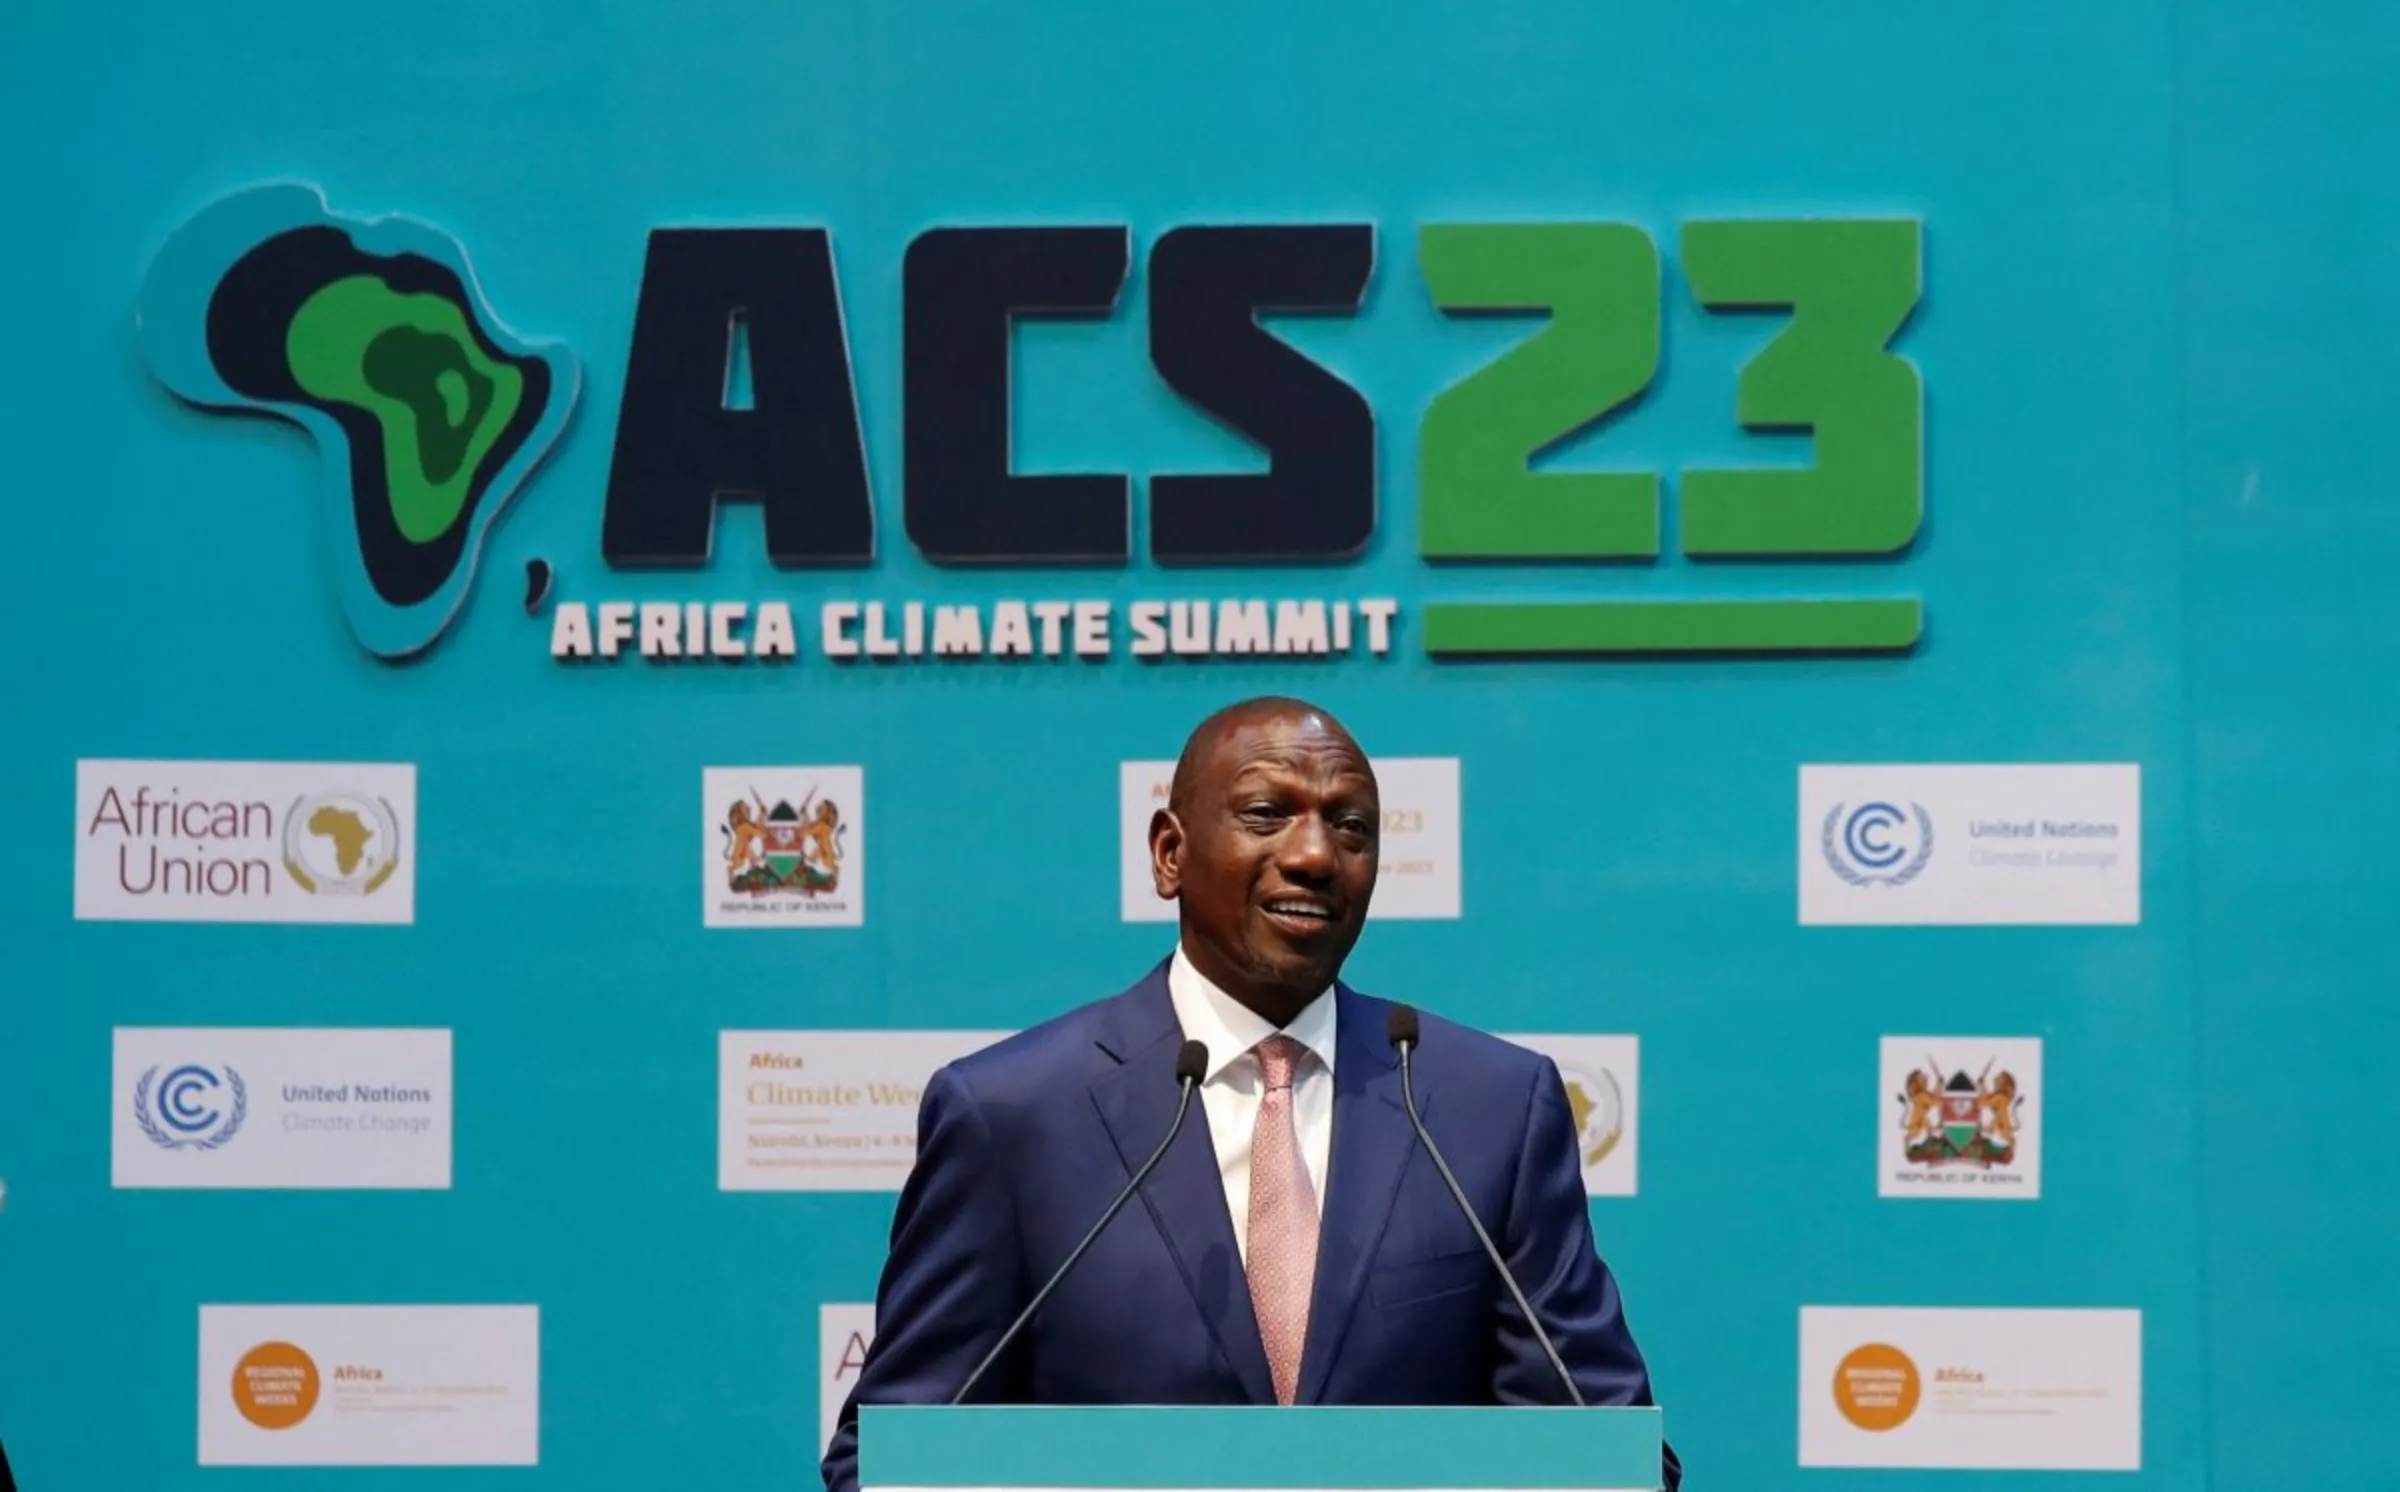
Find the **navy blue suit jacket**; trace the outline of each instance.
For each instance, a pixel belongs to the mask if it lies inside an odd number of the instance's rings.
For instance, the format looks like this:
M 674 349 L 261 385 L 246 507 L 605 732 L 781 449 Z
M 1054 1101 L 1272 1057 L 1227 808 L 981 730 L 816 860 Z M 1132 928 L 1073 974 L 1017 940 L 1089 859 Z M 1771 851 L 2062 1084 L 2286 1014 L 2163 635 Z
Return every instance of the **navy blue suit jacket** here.
M 1162 964 L 1132 989 L 1024 1032 L 937 1072 L 923 1096 L 917 1162 L 901 1193 L 877 1301 L 877 1332 L 821 1467 L 828 1492 L 856 1492 L 859 1403 L 945 1403 L 1168 1131 L 1180 1095 L 1173 1071 L 1182 1039 Z M 1410 1129 L 1386 1024 L 1387 1003 L 1339 985 L 1331 1144 L 1315 1283 L 1298 1390 L 1299 1403 L 1409 1405 L 1564 1404 L 1564 1390 Z M 1272 1405 L 1272 1385 L 1202 1105 L 1195 1099 L 1184 1128 L 1158 1169 L 978 1387 L 976 1403 Z M 1624 1321 L 1613 1276 L 1595 1253 L 1575 1131 L 1562 1082 L 1550 1059 L 1428 1015 L 1414 1062 L 1420 1112 L 1591 1404 L 1652 1404 L 1648 1372 Z M 1680 1471 L 1670 1451 L 1663 1479 L 1673 1489 Z

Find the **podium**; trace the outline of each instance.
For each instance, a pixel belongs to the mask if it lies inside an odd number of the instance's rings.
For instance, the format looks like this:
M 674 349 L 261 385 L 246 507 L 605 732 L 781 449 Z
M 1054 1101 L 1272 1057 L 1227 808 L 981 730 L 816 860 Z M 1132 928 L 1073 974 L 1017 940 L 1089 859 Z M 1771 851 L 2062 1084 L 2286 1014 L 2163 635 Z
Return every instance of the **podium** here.
M 1662 1412 L 1655 1408 L 1437 1407 L 941 1407 L 865 1405 L 859 1415 L 861 1492 L 1069 1492 L 1085 1488 L 1117 1492 L 1399 1492 L 1464 1492 L 1503 1488 L 1510 1492 L 1656 1492 L 1661 1483 Z

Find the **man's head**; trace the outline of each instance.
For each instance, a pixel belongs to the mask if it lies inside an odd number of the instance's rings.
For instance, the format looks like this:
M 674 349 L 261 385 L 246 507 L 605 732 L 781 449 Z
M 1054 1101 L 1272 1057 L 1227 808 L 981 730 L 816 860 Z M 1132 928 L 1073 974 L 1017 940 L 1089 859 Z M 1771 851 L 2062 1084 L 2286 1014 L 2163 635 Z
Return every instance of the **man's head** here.
M 1377 877 L 1381 812 L 1377 783 L 1363 750 L 1328 712 L 1298 700 L 1271 697 L 1247 700 L 1216 712 L 1194 729 L 1178 762 L 1167 808 L 1154 814 L 1149 833 L 1154 882 L 1160 895 L 1180 900 L 1183 948 L 1198 970 L 1234 998 L 1281 1026 L 1331 983 L 1362 929 Z

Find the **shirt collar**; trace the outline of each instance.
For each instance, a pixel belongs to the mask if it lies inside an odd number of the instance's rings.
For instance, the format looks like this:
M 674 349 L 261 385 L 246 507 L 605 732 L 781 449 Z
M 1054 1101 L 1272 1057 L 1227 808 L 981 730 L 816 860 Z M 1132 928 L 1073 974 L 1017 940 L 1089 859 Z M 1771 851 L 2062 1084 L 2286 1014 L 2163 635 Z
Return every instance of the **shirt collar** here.
M 1184 1037 L 1206 1044 L 1210 1064 L 1203 1083 L 1215 1083 L 1231 1066 L 1279 1029 L 1208 980 L 1189 960 L 1179 942 L 1169 965 L 1168 980 L 1172 1004 Z M 1330 988 L 1311 1001 L 1282 1031 L 1313 1054 L 1329 1074 L 1334 1069 L 1338 1005 Z

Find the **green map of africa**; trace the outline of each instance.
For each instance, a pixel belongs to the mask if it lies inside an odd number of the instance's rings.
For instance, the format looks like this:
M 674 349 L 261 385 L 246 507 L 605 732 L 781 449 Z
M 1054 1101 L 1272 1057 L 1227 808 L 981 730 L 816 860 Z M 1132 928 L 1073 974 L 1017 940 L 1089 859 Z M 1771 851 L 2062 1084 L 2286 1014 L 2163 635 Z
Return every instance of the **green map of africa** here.
M 373 833 L 355 811 L 329 805 L 318 807 L 310 816 L 307 825 L 310 833 L 333 841 L 339 873 L 346 876 L 355 874 Z

